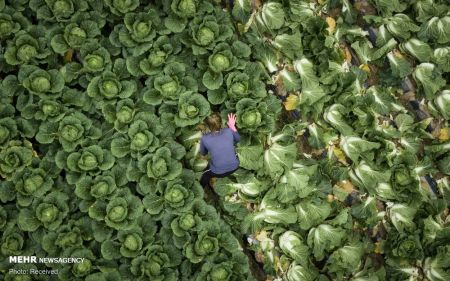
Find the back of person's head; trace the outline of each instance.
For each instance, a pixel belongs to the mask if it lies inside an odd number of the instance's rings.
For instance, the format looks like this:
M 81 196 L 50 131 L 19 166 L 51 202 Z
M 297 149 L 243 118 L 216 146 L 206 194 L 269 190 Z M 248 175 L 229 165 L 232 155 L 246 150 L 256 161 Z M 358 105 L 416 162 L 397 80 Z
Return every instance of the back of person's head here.
M 222 119 L 219 112 L 213 112 L 211 115 L 206 118 L 204 122 L 206 126 L 205 131 L 210 132 L 219 132 L 222 127 Z

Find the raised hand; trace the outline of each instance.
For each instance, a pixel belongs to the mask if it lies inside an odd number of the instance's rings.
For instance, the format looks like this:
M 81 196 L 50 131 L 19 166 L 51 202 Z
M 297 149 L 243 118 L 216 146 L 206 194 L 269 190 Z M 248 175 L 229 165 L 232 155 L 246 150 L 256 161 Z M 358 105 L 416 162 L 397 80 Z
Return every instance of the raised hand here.
M 233 113 L 229 113 L 228 116 L 228 127 L 232 130 L 236 132 L 237 130 L 235 126 L 236 122 L 236 115 Z

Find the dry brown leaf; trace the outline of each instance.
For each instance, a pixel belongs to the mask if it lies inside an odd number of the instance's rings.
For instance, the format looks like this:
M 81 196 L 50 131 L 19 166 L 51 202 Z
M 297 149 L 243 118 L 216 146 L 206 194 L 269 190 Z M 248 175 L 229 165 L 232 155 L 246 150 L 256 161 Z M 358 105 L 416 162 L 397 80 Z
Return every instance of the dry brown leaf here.
M 251 5 L 252 3 L 252 8 L 254 9 L 258 9 L 262 4 L 262 0 L 252 0 Z
M 261 252 L 256 252 L 255 255 L 255 260 L 260 263 L 264 263 L 265 259 L 265 257 L 263 253 Z

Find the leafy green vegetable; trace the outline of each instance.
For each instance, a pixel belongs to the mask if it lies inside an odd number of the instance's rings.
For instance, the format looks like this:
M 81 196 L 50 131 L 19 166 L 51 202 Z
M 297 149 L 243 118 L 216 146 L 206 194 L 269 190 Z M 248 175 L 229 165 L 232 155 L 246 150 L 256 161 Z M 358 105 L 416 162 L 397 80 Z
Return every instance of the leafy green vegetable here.
M 146 1 L 131 0 L 0 0 L 0 259 L 6 261 L 9 256 L 80 257 L 85 259 L 75 264 L 54 263 L 47 266 L 58 271 L 57 280 L 113 281 L 126 280 L 184 281 L 325 280 L 419 280 L 442 281 L 450 279 L 448 207 L 450 203 L 450 149 L 449 140 L 450 96 L 448 88 L 450 25 L 447 0 L 415 0 L 320 1 L 184 0 Z M 203 190 L 199 181 L 209 161 L 199 155 L 203 124 L 212 112 L 219 112 L 225 127 L 227 114 L 234 113 L 240 140 L 235 146 L 240 166 L 231 176 L 210 180 L 211 189 Z M 1 280 L 32 280 L 41 278 L 15 274 L 14 270 L 42 269 L 41 265 L 2 263 Z

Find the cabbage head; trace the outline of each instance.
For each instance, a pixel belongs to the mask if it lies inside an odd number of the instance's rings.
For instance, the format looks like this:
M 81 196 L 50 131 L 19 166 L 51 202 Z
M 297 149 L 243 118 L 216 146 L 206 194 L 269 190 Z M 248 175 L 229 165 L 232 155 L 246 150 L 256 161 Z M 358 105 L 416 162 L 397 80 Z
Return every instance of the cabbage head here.
M 147 247 L 145 254 L 132 259 L 131 264 L 130 270 L 132 274 L 138 278 L 153 280 L 163 280 L 167 278 L 171 278 L 172 280 L 176 280 L 175 269 L 174 271 L 173 267 L 179 264 L 179 258 L 174 252 L 174 248 L 167 246 L 162 246 L 158 244 L 154 244 Z
M 21 209 L 18 218 L 18 224 L 20 228 L 26 231 L 34 231 L 40 227 L 42 227 L 48 230 L 54 230 L 58 229 L 69 212 L 68 198 L 67 194 L 59 191 L 53 191 L 44 197 L 36 198 L 30 207 Z
M 116 74 L 110 71 L 104 71 L 101 75 L 93 78 L 90 82 L 87 88 L 87 94 L 91 97 L 95 99 L 100 101 L 105 100 L 110 100 L 130 97 L 136 90 L 137 86 L 135 81 L 123 80 L 119 78 Z
M 0 150 L 0 175 L 6 179 L 10 179 L 16 172 L 20 172 L 27 166 L 31 165 L 33 152 L 31 143 L 27 141 L 22 142 L 18 141 L 10 141 L 5 147 Z
M 107 7 L 108 6 L 111 12 L 116 15 L 121 16 L 125 15 L 133 11 L 138 7 L 140 3 L 139 0 L 104 0 L 104 1 Z
M 83 66 L 83 69 L 87 72 L 91 73 L 95 73 L 102 72 L 107 69 L 111 69 L 112 63 L 110 54 L 107 49 L 98 44 L 94 42 L 83 44 L 80 50 L 80 54 Z
M 236 111 L 237 123 L 239 127 L 247 131 L 263 132 L 271 131 L 274 125 L 272 116 L 269 111 L 267 104 L 264 102 L 259 102 L 253 99 L 247 98 L 243 98 L 236 103 Z
M 32 64 L 44 62 L 51 52 L 47 45 L 47 41 L 45 37 L 46 33 L 45 29 L 41 26 L 33 26 L 26 30 L 21 30 L 17 32 L 12 40 L 9 40 L 8 44 L 4 53 L 4 57 L 6 62 L 11 65 L 23 65 L 28 63 Z M 6 29 L 5 22 L 4 24 Z
M 204 17 L 198 17 L 194 18 L 190 24 L 190 34 L 191 38 L 185 38 L 184 42 L 187 46 L 192 47 L 193 55 L 199 55 L 206 54 L 210 50 L 214 48 L 216 44 L 225 41 L 231 37 L 233 32 L 232 31 L 227 23 L 225 18 L 219 20 L 221 21 L 219 22 L 217 17 L 208 15 Z
M 12 11 L 8 11 L 8 13 L 6 13 L 0 9 L 0 39 L 6 39 L 19 32 L 19 30 L 24 29 L 29 25 L 29 21 L 20 13 Z
M 416 234 L 411 234 L 405 233 L 401 234 L 395 231 L 391 231 L 388 235 L 385 246 L 389 254 L 394 257 L 398 257 L 415 260 L 418 259 L 422 259 L 424 255 L 422 246 L 420 242 L 419 236 Z
M 160 28 L 160 18 L 155 10 L 150 9 L 146 12 L 132 13 L 127 13 L 124 18 L 124 24 L 116 25 L 113 31 L 110 35 L 110 40 L 115 47 L 123 47 L 125 51 L 135 56 L 142 55 L 152 47 L 153 40 Z
M 154 153 L 143 156 L 139 161 L 138 166 L 141 171 L 145 173 L 148 178 L 159 180 L 160 179 L 168 180 L 172 180 L 181 174 L 182 170 L 182 166 L 180 162 L 173 158 L 172 157 L 172 153 L 169 148 L 165 147 L 159 147 Z
M 209 67 L 212 71 L 217 73 L 231 70 L 237 66 L 237 58 L 235 58 L 229 45 L 225 43 L 218 43 L 214 49 L 213 53 L 209 56 L 208 60 L 209 64 Z
M 153 188 L 147 188 L 147 193 L 143 200 L 144 206 L 147 212 L 156 217 L 159 218 L 166 214 L 176 211 L 177 212 L 181 212 L 190 210 L 198 197 L 202 196 L 203 191 L 199 183 L 192 179 L 193 173 L 192 171 L 183 171 L 184 172 L 174 180 L 159 180 Z M 192 221 L 192 217 L 188 216 L 182 221 L 178 221 L 179 224 L 182 223 L 182 227 L 187 228 L 193 228 L 199 221 Z M 141 180 L 140 185 L 148 185 L 152 184 Z M 183 232 L 180 228 L 180 232 Z
M 178 113 L 175 117 L 175 122 L 177 126 L 181 127 L 185 127 L 191 125 L 197 124 L 209 115 L 211 111 L 209 102 L 207 101 L 205 97 L 197 93 L 186 92 L 180 95 L 178 106 Z
M 183 250 L 185 256 L 193 263 L 198 263 L 202 262 L 205 258 L 216 255 L 219 249 L 219 242 L 217 237 L 211 236 L 208 231 L 204 230 L 193 236 L 191 242 L 186 244 Z
M 143 100 L 150 105 L 156 105 L 161 104 L 163 100 L 173 101 L 174 100 L 179 100 L 181 94 L 190 91 L 197 91 L 198 89 L 197 81 L 188 72 L 188 66 L 182 63 L 176 62 L 171 62 L 164 67 L 164 73 L 160 74 L 153 78 L 149 78 L 146 82 L 146 84 L 154 86 L 145 87 Z
M 31 93 L 39 96 L 43 98 L 58 98 L 65 85 L 64 79 L 61 73 L 57 69 L 44 70 L 38 67 L 31 65 L 26 65 L 21 67 L 19 71 L 18 78 L 25 88 Z
M 103 221 L 109 227 L 118 230 L 130 230 L 136 225 L 136 221 L 141 215 L 142 217 L 143 208 L 141 200 L 136 196 L 132 194 L 128 188 L 120 188 L 107 204 L 100 200 L 96 200 L 95 203 L 90 206 L 88 212 L 90 217 L 98 221 Z
M 196 13 L 198 8 L 199 2 L 198 0 L 173 0 L 170 7 L 171 7 L 172 12 L 181 18 L 189 18 L 194 17 Z
M 33 169 L 29 168 L 20 173 L 17 174 L 15 180 L 15 186 L 17 193 L 18 191 L 17 198 L 20 205 L 27 206 L 31 203 L 31 197 L 39 198 L 48 192 L 53 186 L 53 178 L 49 177 L 44 169 L 40 168 L 35 168 Z
M 102 148 L 98 145 L 92 145 L 83 148 L 75 152 L 67 153 L 68 152 L 59 151 L 56 155 L 56 163 L 58 167 L 66 169 L 69 172 L 68 181 L 74 183 L 80 180 L 83 175 L 88 174 L 92 174 L 94 175 L 100 171 L 105 171 L 110 169 L 114 166 L 115 160 L 113 156 L 110 151 Z
M 6 256 L 11 255 L 18 255 L 22 253 L 23 252 L 23 248 L 25 244 L 24 235 L 22 231 L 16 226 L 11 226 L 11 225 L 2 230 L 2 232 L 3 232 L 1 237 L 0 246 L 0 250 L 1 254 Z

